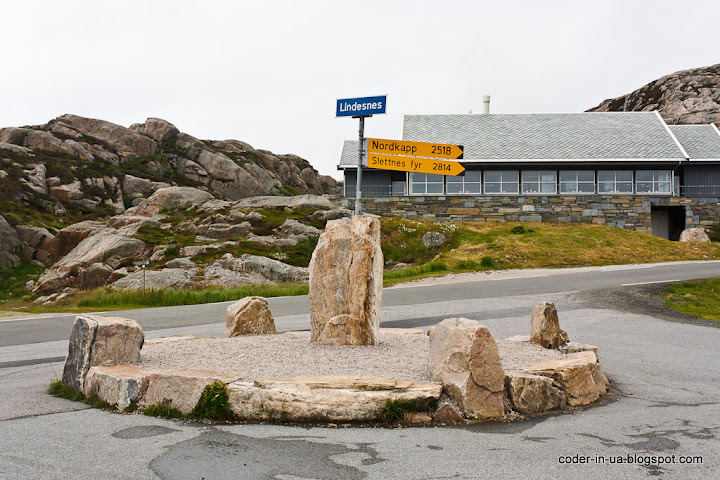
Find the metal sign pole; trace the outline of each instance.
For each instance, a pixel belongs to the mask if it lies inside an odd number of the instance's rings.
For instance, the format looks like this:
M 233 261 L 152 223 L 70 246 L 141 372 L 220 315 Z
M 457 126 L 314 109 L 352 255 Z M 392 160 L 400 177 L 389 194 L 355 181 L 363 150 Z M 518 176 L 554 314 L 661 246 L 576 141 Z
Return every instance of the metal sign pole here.
M 146 271 L 145 265 L 142 265 L 143 277 L 143 299 L 145 298 L 146 282 L 145 270 Z
M 358 161 L 356 179 L 356 184 L 355 215 L 362 215 L 361 206 L 361 189 L 362 167 L 363 159 L 364 137 L 364 124 L 365 116 L 359 116 L 359 136 Z

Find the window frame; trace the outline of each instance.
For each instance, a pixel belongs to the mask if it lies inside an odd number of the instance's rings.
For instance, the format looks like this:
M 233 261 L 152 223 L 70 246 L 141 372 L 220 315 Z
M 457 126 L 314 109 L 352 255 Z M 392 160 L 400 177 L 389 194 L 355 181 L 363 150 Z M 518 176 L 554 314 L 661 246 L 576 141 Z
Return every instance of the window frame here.
M 558 180 L 558 174 L 556 170 L 523 170 L 521 173 L 521 190 L 523 195 L 553 195 L 558 193 L 558 188 L 557 184 Z M 537 181 L 525 181 L 525 175 L 534 175 L 537 177 Z M 526 186 L 536 186 L 538 191 L 526 191 Z M 552 174 L 554 180 L 543 180 L 543 176 L 547 176 L 548 174 Z M 543 191 L 543 186 L 552 185 L 552 191 Z
M 596 193 L 598 189 L 597 186 L 597 176 L 595 170 L 560 170 L 558 177 L 558 195 L 591 195 Z M 586 172 L 591 173 L 593 178 L 592 181 L 586 180 L 579 180 L 580 172 Z M 587 192 L 583 191 L 580 191 L 580 185 L 592 185 L 592 191 Z M 570 181 L 566 180 L 563 180 L 563 174 L 570 174 L 570 172 L 574 174 L 575 179 Z M 574 185 L 574 191 L 563 191 L 563 185 Z
M 635 172 L 632 170 L 611 170 L 598 170 L 596 173 L 596 190 L 598 194 L 622 194 L 626 195 L 635 193 Z M 602 173 L 608 173 L 613 172 L 613 178 L 612 183 L 613 189 L 610 191 L 601 191 L 601 184 L 606 184 L 611 182 L 608 180 L 601 180 L 600 177 Z M 617 172 L 629 172 L 631 176 L 631 180 L 617 180 Z M 630 191 L 618 191 L 617 184 L 630 185 Z
M 482 185 L 484 194 L 493 195 L 520 195 L 520 179 L 521 177 L 520 170 L 485 170 L 483 172 Z M 489 173 L 500 173 L 500 181 L 492 181 L 488 182 L 487 178 Z M 503 189 L 505 184 L 509 185 L 514 184 L 516 188 L 514 192 L 504 192 Z M 518 174 L 515 181 L 505 181 L 505 175 L 510 173 Z M 496 192 L 489 192 L 487 188 L 488 184 L 500 186 L 500 191 Z
M 481 171 L 477 170 L 466 170 L 464 175 L 458 176 L 453 176 L 445 175 L 445 191 L 447 195 L 481 195 L 483 192 L 483 175 Z M 480 176 L 478 181 L 466 181 L 467 175 L 469 173 L 476 173 Z M 477 192 L 467 192 L 465 187 L 469 185 L 477 185 L 479 188 Z M 461 191 L 457 192 L 451 192 L 449 186 L 452 185 L 461 185 Z
M 635 170 L 635 182 L 634 186 L 636 194 L 648 194 L 673 195 L 673 170 L 654 170 Z M 649 180 L 640 180 L 638 173 L 651 173 L 653 179 Z M 651 190 L 641 190 L 639 186 L 642 184 L 647 184 L 651 185 Z M 661 173 L 665 173 L 669 175 L 668 180 L 659 180 L 658 178 Z M 668 191 L 662 191 L 657 187 L 665 183 L 668 187 Z

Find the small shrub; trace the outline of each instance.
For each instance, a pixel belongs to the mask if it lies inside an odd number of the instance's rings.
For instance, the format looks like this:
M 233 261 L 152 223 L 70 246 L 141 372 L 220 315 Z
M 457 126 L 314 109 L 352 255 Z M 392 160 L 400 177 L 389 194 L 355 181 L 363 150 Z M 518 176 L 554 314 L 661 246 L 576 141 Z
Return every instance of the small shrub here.
M 179 255 L 179 250 L 177 246 L 170 246 L 166 248 L 164 252 L 164 256 L 166 260 L 171 260 L 178 257 Z
M 107 410 L 117 410 L 117 406 L 109 403 L 101 399 L 96 395 L 94 394 L 86 398 L 82 392 L 78 392 L 67 386 L 63 386 L 61 380 L 56 380 L 51 383 L 48 392 L 49 394 L 59 398 L 69 399 L 68 400 L 81 402 L 96 408 Z
M 435 261 L 428 264 L 429 270 L 429 271 L 434 272 L 441 271 L 445 271 L 448 269 L 447 265 L 443 262 L 439 262 Z
M 196 418 L 206 419 L 221 420 L 231 419 L 235 416 L 229 407 L 229 397 L 226 388 L 226 384 L 215 380 L 215 382 L 205 387 L 198 402 L 191 415 Z
M 143 412 L 146 416 L 152 416 L 162 418 L 168 418 L 173 419 L 182 418 L 183 416 L 182 412 L 177 409 L 172 407 L 172 402 L 169 398 L 164 398 L 160 403 L 148 406 Z
M 456 265 L 456 269 L 461 270 L 473 270 L 478 268 L 479 264 L 474 260 L 462 260 Z
M 709 237 L 712 242 L 720 242 L 720 223 L 717 223 L 710 227 L 707 232 Z
M 413 410 L 413 404 L 407 400 L 395 398 L 397 399 L 387 399 L 381 413 L 383 421 L 387 423 L 392 423 L 400 420 L 404 417 L 405 413 Z
M 493 266 L 494 262 L 491 256 L 483 256 L 480 263 L 481 267 L 489 268 Z
M 521 225 L 516 225 L 518 226 L 514 226 L 511 230 L 511 233 L 516 234 L 523 234 L 527 232 L 527 228 Z

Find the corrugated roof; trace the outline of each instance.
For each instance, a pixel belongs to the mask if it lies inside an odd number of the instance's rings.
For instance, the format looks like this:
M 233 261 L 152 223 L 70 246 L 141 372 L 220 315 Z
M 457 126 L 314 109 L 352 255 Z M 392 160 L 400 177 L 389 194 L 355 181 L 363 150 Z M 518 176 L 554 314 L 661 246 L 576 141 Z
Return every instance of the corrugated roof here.
M 646 159 L 681 160 L 684 155 L 657 114 L 653 112 L 594 112 L 588 113 L 532 114 L 475 114 L 453 115 L 405 115 L 403 140 L 459 144 L 465 147 L 464 161 L 473 160 L 511 160 L 528 159 L 532 160 L 617 159 Z
M 711 125 L 671 125 L 669 128 L 690 156 L 690 160 L 711 159 L 716 160 L 720 159 L 720 135 L 716 129 Z

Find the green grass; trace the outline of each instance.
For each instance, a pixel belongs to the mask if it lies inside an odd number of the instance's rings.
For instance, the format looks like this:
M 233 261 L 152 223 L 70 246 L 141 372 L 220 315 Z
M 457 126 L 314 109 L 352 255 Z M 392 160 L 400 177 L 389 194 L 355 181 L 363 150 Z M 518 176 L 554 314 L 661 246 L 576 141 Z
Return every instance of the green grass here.
M 185 417 L 181 411 L 177 409 L 172 407 L 172 403 L 170 399 L 165 398 L 160 403 L 148 406 L 143 411 L 144 415 L 162 418 L 177 419 L 183 418 Z
M 19 266 L 4 270 L 0 270 L 0 305 L 9 301 L 26 299 L 30 299 L 30 293 L 24 286 L 27 281 L 32 280 L 36 280 L 45 268 L 29 262 L 24 262 Z
M 412 402 L 402 399 L 397 398 L 395 399 L 387 399 L 383 407 L 381 415 L 384 422 L 389 423 L 393 423 L 401 420 L 404 418 L 405 414 L 414 410 Z
M 715 321 L 720 321 L 720 278 L 710 279 L 684 283 L 667 287 L 665 303 L 668 307 L 679 312 L 697 317 Z
M 69 386 L 63 386 L 61 380 L 56 380 L 51 383 L 47 393 L 56 397 L 84 403 L 93 407 L 113 411 L 117 410 L 117 405 L 112 405 L 102 400 L 96 395 L 92 395 L 89 397 L 85 397 L 82 392 L 77 392 Z
M 459 229 L 456 224 L 415 220 L 411 220 L 401 217 L 386 217 L 381 219 L 381 245 L 385 261 L 408 263 L 424 263 L 433 259 L 437 254 L 451 250 L 459 245 L 458 236 Z M 422 242 L 422 236 L 428 231 L 435 231 L 444 234 L 447 238 L 446 243 L 439 247 L 428 249 Z
M 199 290 L 181 290 L 173 289 L 149 290 L 143 295 L 142 291 L 125 290 L 115 291 L 105 288 L 97 290 L 80 299 L 76 305 L 80 307 L 103 308 L 137 308 L 169 306 L 189 305 L 237 300 L 249 296 L 274 297 L 278 296 L 307 295 L 309 285 L 297 283 L 286 283 L 271 285 L 251 285 L 240 287 L 212 287 Z
M 215 380 L 212 384 L 205 387 L 197 404 L 190 416 L 199 419 L 222 420 L 232 420 L 235 416 L 229 406 L 229 396 L 226 388 L 227 384 Z

